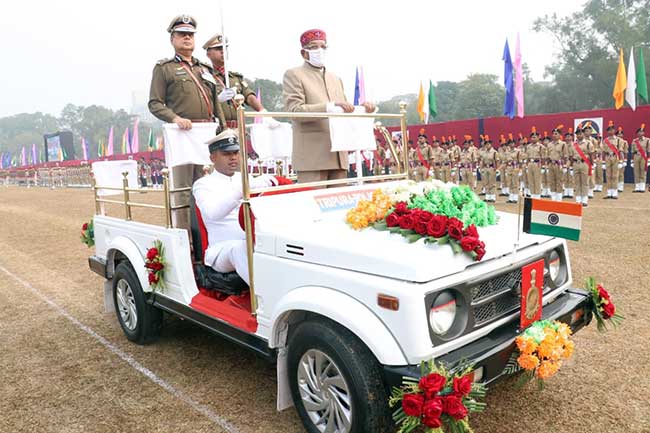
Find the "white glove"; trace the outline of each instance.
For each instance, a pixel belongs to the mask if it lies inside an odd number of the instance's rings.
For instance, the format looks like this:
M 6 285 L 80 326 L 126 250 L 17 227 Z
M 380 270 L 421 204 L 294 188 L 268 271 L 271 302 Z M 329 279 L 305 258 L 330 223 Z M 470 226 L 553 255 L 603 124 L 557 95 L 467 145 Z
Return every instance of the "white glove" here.
M 570 169 L 569 172 L 572 176 L 574 174 L 574 170 L 572 169 Z
M 602 163 L 602 169 L 606 169 L 606 163 Z
M 563 173 L 567 173 L 567 168 L 563 168 L 562 171 Z
M 275 119 L 271 117 L 264 117 L 263 119 L 263 123 L 267 125 L 270 129 L 274 129 L 280 127 L 281 125 L 281 123 Z
M 235 88 L 225 88 L 219 93 L 218 97 L 218 101 L 223 103 L 228 101 L 234 98 L 237 93 Z
M 621 169 L 625 166 L 624 165 L 623 163 L 618 163 L 618 168 Z

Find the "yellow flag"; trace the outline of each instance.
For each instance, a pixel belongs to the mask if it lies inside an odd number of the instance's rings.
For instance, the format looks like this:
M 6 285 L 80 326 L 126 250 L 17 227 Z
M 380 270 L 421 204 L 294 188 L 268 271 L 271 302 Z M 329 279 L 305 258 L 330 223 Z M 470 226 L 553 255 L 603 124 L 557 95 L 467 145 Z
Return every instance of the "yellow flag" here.
M 422 82 L 420 84 L 419 94 L 418 97 L 417 110 L 421 122 L 424 122 L 425 117 L 424 106 L 425 100 Z
M 613 91 L 613 97 L 615 101 L 615 108 L 620 109 L 624 105 L 624 101 L 625 91 L 627 86 L 626 71 L 624 63 L 623 49 L 620 49 L 619 63 L 617 72 L 616 79 Z

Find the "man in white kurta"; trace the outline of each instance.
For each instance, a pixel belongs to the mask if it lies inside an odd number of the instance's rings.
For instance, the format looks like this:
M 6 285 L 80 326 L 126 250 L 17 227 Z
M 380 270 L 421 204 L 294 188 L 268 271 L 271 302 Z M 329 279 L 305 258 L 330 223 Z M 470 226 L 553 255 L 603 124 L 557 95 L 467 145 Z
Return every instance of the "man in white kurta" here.
M 240 148 L 236 132 L 229 128 L 208 142 L 211 160 L 214 165 L 213 173 L 205 176 L 195 182 L 192 189 L 195 200 L 201 214 L 208 233 L 208 247 L 204 256 L 204 263 L 219 272 L 230 272 L 235 271 L 248 285 L 249 281 L 248 263 L 246 249 L 245 233 L 240 226 L 238 218 L 242 195 L 242 182 L 240 170 Z M 271 186 L 276 184 L 275 178 L 270 176 L 250 177 L 250 184 L 251 188 Z

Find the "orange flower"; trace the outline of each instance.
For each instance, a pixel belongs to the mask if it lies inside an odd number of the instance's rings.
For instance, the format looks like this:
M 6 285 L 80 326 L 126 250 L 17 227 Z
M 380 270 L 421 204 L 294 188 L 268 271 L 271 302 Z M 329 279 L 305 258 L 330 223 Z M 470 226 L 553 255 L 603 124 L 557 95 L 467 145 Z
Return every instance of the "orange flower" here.
M 522 354 L 518 357 L 517 361 L 520 367 L 524 368 L 526 370 L 534 370 L 540 363 L 539 359 L 534 355 Z
M 568 341 L 568 338 L 572 335 L 572 331 L 570 327 L 566 324 L 564 323 L 560 323 L 558 328 L 557 333 L 560 338 L 565 341 Z
M 546 379 L 554 375 L 559 369 L 561 365 L 561 361 L 544 361 L 540 363 L 540 364 L 535 373 L 539 379 Z
M 567 359 L 571 357 L 574 350 L 574 342 L 570 341 L 566 341 L 564 345 L 563 354 L 563 359 Z
M 529 355 L 533 353 L 537 349 L 537 345 L 535 341 L 529 338 L 517 337 L 516 342 L 518 348 L 521 353 Z
M 346 220 L 355 230 L 360 230 L 377 221 L 383 219 L 391 207 L 390 198 L 380 189 L 373 191 L 371 200 L 360 200 L 355 208 L 347 212 Z

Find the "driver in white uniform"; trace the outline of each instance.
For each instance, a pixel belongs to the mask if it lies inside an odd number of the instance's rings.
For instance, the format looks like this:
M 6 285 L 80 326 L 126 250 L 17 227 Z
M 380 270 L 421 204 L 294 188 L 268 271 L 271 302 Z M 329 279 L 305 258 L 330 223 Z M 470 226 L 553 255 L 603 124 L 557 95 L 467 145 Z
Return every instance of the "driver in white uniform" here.
M 215 165 L 212 174 L 204 176 L 195 182 L 192 189 L 195 200 L 201 214 L 208 233 L 208 247 L 205 253 L 204 260 L 205 264 L 222 273 L 236 271 L 243 280 L 249 283 L 249 276 L 246 249 L 245 233 L 240 226 L 238 218 L 239 210 L 242 198 L 242 182 L 240 170 L 240 147 L 236 130 L 226 129 L 208 142 L 211 162 Z M 277 185 L 276 179 L 271 176 L 264 175 L 257 177 L 250 177 L 250 188 L 256 188 Z

